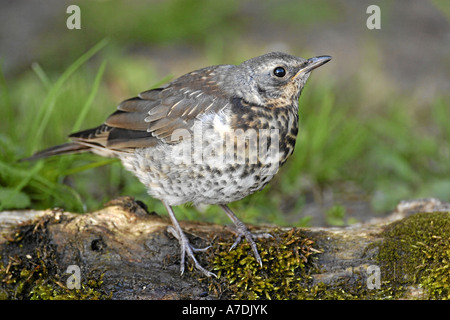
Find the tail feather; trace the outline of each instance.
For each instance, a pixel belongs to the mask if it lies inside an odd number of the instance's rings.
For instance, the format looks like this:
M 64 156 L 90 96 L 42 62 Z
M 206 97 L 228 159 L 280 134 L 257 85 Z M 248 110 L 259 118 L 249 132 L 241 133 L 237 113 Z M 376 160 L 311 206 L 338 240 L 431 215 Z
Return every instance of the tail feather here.
M 24 161 L 32 161 L 47 157 L 58 155 L 69 154 L 71 154 L 83 152 L 90 151 L 91 147 L 90 146 L 77 143 L 70 142 L 63 144 L 59 145 L 40 151 L 29 157 L 21 160 Z

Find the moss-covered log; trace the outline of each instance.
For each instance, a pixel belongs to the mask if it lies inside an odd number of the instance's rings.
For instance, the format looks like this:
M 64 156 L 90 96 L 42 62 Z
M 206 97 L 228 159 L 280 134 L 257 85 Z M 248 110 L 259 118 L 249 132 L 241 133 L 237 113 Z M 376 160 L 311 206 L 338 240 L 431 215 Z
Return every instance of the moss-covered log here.
M 153 213 L 149 213 L 131 198 L 121 198 L 107 204 L 103 210 L 86 214 L 77 214 L 59 211 L 21 211 L 0 213 L 0 299 L 253 299 L 450 299 L 450 206 L 433 199 L 401 203 L 389 218 L 368 224 L 359 224 L 344 228 L 310 228 L 306 229 L 265 227 L 251 227 L 253 233 L 270 232 L 274 237 L 258 239 L 258 248 L 264 263 L 262 268 L 256 263 L 245 241 L 229 252 L 234 236 L 230 229 L 218 225 L 195 222 L 181 222 L 182 226 L 195 246 L 212 246 L 207 252 L 197 254 L 201 264 L 218 274 L 218 278 L 206 278 L 191 268 L 180 276 L 178 242 L 166 230 L 170 220 Z

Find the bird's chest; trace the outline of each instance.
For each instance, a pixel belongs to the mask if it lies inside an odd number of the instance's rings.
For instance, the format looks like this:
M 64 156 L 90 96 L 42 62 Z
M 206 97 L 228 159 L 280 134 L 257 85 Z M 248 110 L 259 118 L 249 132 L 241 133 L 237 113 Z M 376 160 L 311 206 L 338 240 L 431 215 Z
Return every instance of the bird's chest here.
M 250 107 L 243 112 L 227 111 L 205 117 L 192 129 L 191 158 L 199 162 L 204 161 L 212 167 L 220 167 L 224 164 L 231 165 L 247 166 L 252 170 L 260 169 L 264 171 L 269 166 L 276 171 L 287 159 L 293 153 L 298 131 L 298 117 L 297 112 L 287 108 L 265 109 Z M 187 147 L 186 143 L 183 148 Z
M 247 108 L 240 112 L 234 112 L 233 117 L 233 128 L 246 132 L 245 138 L 255 136 L 256 143 L 250 144 L 248 146 L 256 148 L 259 158 L 262 162 L 267 161 L 277 162 L 278 167 L 284 164 L 288 157 L 293 153 L 298 132 L 298 116 L 296 108 L 264 108 L 247 106 Z
M 149 187 L 149 193 L 172 204 L 178 204 L 186 202 L 203 203 L 226 203 L 238 200 L 263 188 L 273 177 L 277 173 L 279 168 L 293 152 L 297 130 L 297 117 L 281 112 L 276 112 L 268 114 L 241 114 L 240 121 L 236 122 L 233 113 L 221 112 L 204 117 L 198 121 L 180 143 L 173 145 L 161 144 L 155 149 L 142 149 L 136 152 L 130 157 L 122 159 L 128 169 L 135 172 L 142 182 Z

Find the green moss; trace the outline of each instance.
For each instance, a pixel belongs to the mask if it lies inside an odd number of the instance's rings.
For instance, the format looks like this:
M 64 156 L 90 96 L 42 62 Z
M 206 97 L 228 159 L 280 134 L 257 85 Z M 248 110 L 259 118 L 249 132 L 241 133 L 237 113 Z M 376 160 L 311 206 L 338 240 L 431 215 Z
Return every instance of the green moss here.
M 263 263 L 262 269 L 257 263 L 251 251 L 250 247 L 246 242 L 241 244 L 232 251 L 224 250 L 223 246 L 230 247 L 232 243 L 224 242 L 219 244 L 223 247 L 216 246 L 212 253 L 214 269 L 217 273 L 219 279 L 210 279 L 210 290 L 222 299 L 284 299 L 295 300 L 314 299 L 337 300 L 374 299 L 383 299 L 392 295 L 389 287 L 382 290 L 371 290 L 366 287 L 366 274 L 355 270 L 352 277 L 343 277 L 329 284 L 321 282 L 314 282 L 312 275 L 322 272 L 316 261 L 316 255 L 322 252 L 313 247 L 314 240 L 305 237 L 299 229 L 294 228 L 287 232 L 276 231 L 272 233 L 275 238 L 263 239 L 258 239 L 257 244 Z
M 420 213 L 394 223 L 388 226 L 384 232 L 384 238 L 379 248 L 378 260 L 382 273 L 383 284 L 392 287 L 395 297 L 400 298 L 411 288 L 419 288 L 420 298 L 439 299 L 450 299 L 450 212 L 436 212 L 434 213 Z
M 97 279 L 89 279 L 86 284 L 81 284 L 81 289 L 69 289 L 60 282 L 54 281 L 53 279 L 54 283 L 48 281 L 45 285 L 43 281 L 35 285 L 29 293 L 31 300 L 88 300 L 111 299 L 111 294 L 107 295 L 100 290 L 99 290 L 102 283 L 103 274 Z
M 43 218 L 33 225 L 23 225 L 10 239 L 9 244 L 3 246 L 2 250 L 7 253 L 0 257 L 0 299 L 55 300 L 82 299 L 106 299 L 112 296 L 107 294 L 101 289 L 103 274 L 84 272 L 85 276 L 80 289 L 70 289 L 65 286 L 65 282 L 69 276 L 58 264 L 56 249 L 48 239 L 46 226 L 48 221 Z
M 363 267 L 359 270 L 355 270 L 351 276 L 347 277 L 341 277 L 330 283 L 326 284 L 322 282 L 318 283 L 311 287 L 310 291 L 310 295 L 306 298 L 310 299 L 329 300 L 389 300 L 394 298 L 393 291 L 391 286 L 383 286 L 378 289 L 376 288 L 370 289 L 367 284 L 367 271 L 365 267 Z
M 304 236 L 299 229 L 292 229 L 288 232 L 275 231 L 274 238 L 257 240 L 257 244 L 263 263 L 262 269 L 257 263 L 248 244 L 244 242 L 231 251 L 224 250 L 223 246 L 230 248 L 232 242 L 223 242 L 216 245 L 212 253 L 213 268 L 217 273 L 218 279 L 210 279 L 210 290 L 221 299 L 324 299 L 340 300 L 420 298 L 425 299 L 450 299 L 450 213 L 424 213 L 417 214 L 389 225 L 380 235 L 383 240 L 370 246 L 378 248 L 378 254 L 369 260 L 380 267 L 382 279 L 380 289 L 369 289 L 367 283 L 367 272 L 363 264 L 359 270 L 353 270 L 350 277 L 340 277 L 328 284 L 313 281 L 312 274 L 321 272 L 315 260 L 315 255 L 321 252 L 313 247 L 315 241 Z M 417 292 L 422 293 L 418 297 Z
M 242 243 L 232 250 L 223 250 L 222 246 L 230 247 L 232 243 L 219 243 L 213 251 L 213 268 L 217 273 L 219 279 L 211 279 L 210 289 L 221 298 L 244 299 L 296 299 L 304 295 L 307 290 L 307 283 L 311 281 L 310 272 L 317 269 L 313 261 L 313 255 L 321 252 L 313 248 L 313 241 L 303 236 L 300 230 L 295 228 L 287 232 L 276 231 L 272 233 L 273 238 L 265 239 L 258 239 L 257 244 L 263 263 L 262 269 L 257 263 L 247 242 Z

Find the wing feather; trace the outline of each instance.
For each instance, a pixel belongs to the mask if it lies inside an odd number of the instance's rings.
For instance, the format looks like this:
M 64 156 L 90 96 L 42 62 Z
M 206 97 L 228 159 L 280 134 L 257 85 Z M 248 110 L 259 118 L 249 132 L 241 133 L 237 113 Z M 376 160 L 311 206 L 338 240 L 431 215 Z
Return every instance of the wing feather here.
M 150 90 L 141 93 L 136 97 L 126 100 L 119 104 L 116 111 L 108 117 L 104 124 L 96 128 L 73 134 L 71 138 L 75 141 L 86 143 L 93 143 L 108 149 L 123 151 L 129 151 L 129 149 L 154 146 L 159 142 L 171 144 L 177 142 L 171 138 L 176 129 L 184 129 L 191 132 L 196 120 L 200 118 L 203 114 L 219 112 L 229 105 L 230 98 L 220 90 L 219 84 L 209 81 L 205 81 L 211 74 L 219 72 L 221 68 L 230 68 L 230 66 L 214 66 L 196 71 L 178 78 L 164 87 Z
M 112 127 L 124 129 L 131 129 L 131 125 L 133 130 L 140 131 L 146 131 L 148 127 L 148 123 L 145 122 L 145 117 L 146 113 L 140 112 L 131 112 L 117 111 L 109 116 L 105 122 L 106 125 Z

